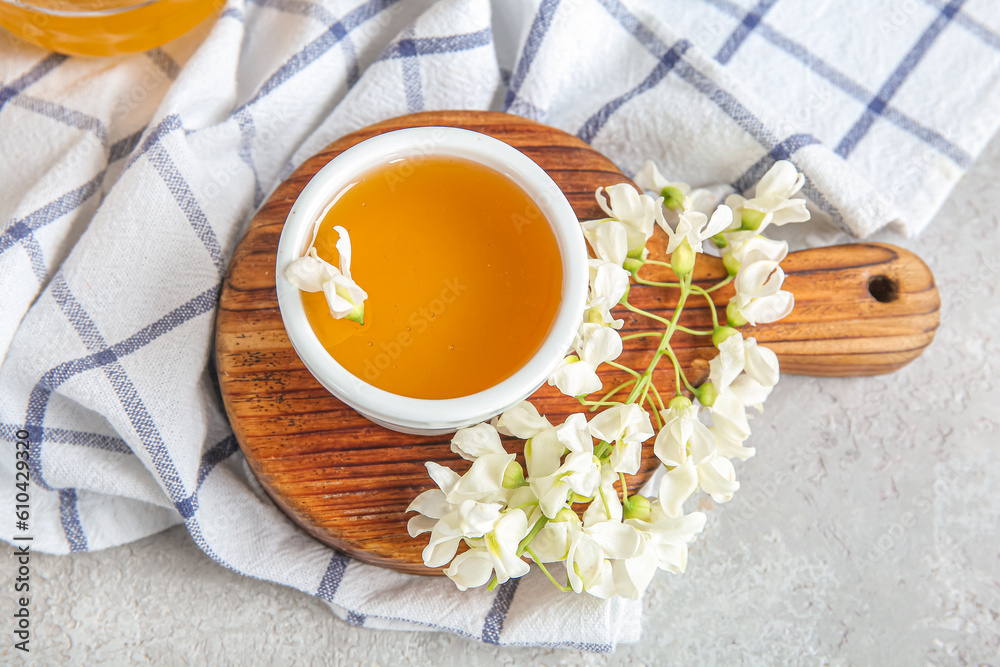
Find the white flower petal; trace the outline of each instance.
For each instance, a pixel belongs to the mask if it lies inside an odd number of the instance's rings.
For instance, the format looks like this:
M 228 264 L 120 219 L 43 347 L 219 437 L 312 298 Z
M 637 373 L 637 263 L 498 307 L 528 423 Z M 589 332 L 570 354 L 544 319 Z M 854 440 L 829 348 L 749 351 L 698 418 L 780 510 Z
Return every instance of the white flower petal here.
M 610 458 L 610 463 L 615 471 L 631 475 L 636 474 L 639 470 L 641 463 L 642 446 L 641 442 L 633 441 L 620 441 L 615 445 Z
M 590 526 L 585 529 L 586 534 L 600 546 L 608 558 L 617 559 L 628 558 L 635 554 L 639 547 L 640 539 L 639 534 L 633 526 L 616 521 L 609 520 Z
M 790 162 L 786 160 L 776 161 L 760 180 L 755 191 L 755 197 L 762 197 L 768 195 L 775 195 L 785 198 L 789 198 L 798 192 L 804 184 L 804 175 L 798 172 L 797 168 Z
M 337 269 L 324 260 L 318 257 L 315 248 L 311 248 L 308 254 L 291 262 L 286 269 L 285 276 L 287 280 L 300 290 L 308 292 L 318 292 L 322 290 L 325 283 L 331 280 Z
M 779 321 L 791 313 L 794 308 L 794 295 L 790 292 L 782 290 L 770 296 L 758 299 L 754 299 L 740 309 L 740 313 L 750 324 L 754 325 Z
M 476 459 L 469 470 L 446 496 L 447 500 L 453 504 L 457 504 L 464 500 L 474 500 L 488 502 L 505 494 L 506 490 L 502 486 L 503 477 L 507 467 L 515 458 L 515 454 L 487 454 Z
M 494 529 L 500 518 L 500 513 L 505 506 L 500 503 L 481 503 L 470 500 L 462 501 L 458 511 L 457 526 L 464 537 L 476 538 L 481 537 Z
M 583 413 L 574 413 L 567 418 L 563 424 L 556 429 L 556 433 L 559 440 L 570 452 L 585 452 L 589 454 L 593 454 L 593 438 L 589 430 L 586 417 Z
M 659 503 L 664 513 L 668 516 L 675 517 L 683 515 L 683 503 L 698 489 L 698 477 L 697 470 L 689 459 L 684 464 L 666 472 L 661 479 L 658 497 Z
M 346 278 L 351 279 L 350 269 L 352 252 L 349 234 L 345 228 L 341 226 L 334 226 L 334 230 L 338 233 L 339 237 L 336 246 L 340 260 L 340 271 Z
M 569 521 L 563 521 L 557 522 L 549 521 L 532 541 L 530 547 L 540 563 L 558 562 L 565 560 L 569 549 L 568 533 Z
M 502 414 L 494 425 L 501 434 L 513 436 L 522 439 L 527 439 L 552 426 L 546 418 L 540 415 L 534 405 L 528 401 L 523 401 Z
M 532 478 L 539 477 L 544 477 L 553 473 L 560 467 L 562 456 L 566 451 L 564 443 L 559 439 L 556 428 L 549 428 L 532 437 L 525 443 L 524 450 L 528 476 Z
M 582 360 L 597 366 L 602 363 L 616 359 L 622 354 L 623 346 L 620 334 L 614 329 L 607 327 L 598 327 L 590 332 L 582 341 L 582 349 L 579 356 Z
M 735 479 L 735 470 L 729 459 L 718 457 L 702 465 L 697 466 L 699 487 L 710 495 L 715 502 L 720 503 L 728 502 L 732 497 L 735 491 L 739 489 L 740 485 Z
M 684 185 L 669 182 L 660 172 L 655 163 L 651 160 L 647 160 L 641 169 L 635 176 L 633 180 L 641 189 L 654 192 L 658 194 L 666 187 Z M 679 188 L 683 194 L 687 194 L 688 190 Z
M 746 355 L 744 341 L 741 335 L 736 334 L 726 339 L 719 345 L 719 354 L 709 362 L 710 370 L 710 380 L 718 392 L 724 391 L 744 369 L 746 362 Z
M 451 512 L 453 508 L 451 504 L 447 502 L 445 495 L 440 489 L 428 489 L 417 496 L 410 504 L 407 508 L 406 512 L 416 511 L 425 516 L 435 519 L 439 519 Z
M 702 240 L 708 239 L 722 232 L 732 225 L 734 215 L 732 209 L 724 205 L 720 205 L 712 215 L 707 227 L 699 234 Z
M 475 548 L 462 553 L 455 557 L 451 564 L 444 572 L 456 585 L 461 591 L 486 585 L 492 579 L 493 569 L 493 561 L 486 548 Z
M 616 589 L 620 596 L 631 599 L 637 599 L 643 594 L 659 566 L 656 550 L 644 543 L 633 557 L 623 560 L 616 560 L 611 563 L 613 570 Z
M 604 385 L 597 374 L 595 364 L 580 360 L 575 357 L 569 357 L 553 372 L 548 381 L 549 386 L 555 386 L 565 395 L 573 397 L 584 396 L 599 391 Z
M 430 532 L 437 523 L 437 519 L 427 516 L 418 514 L 410 518 L 407 524 L 407 531 L 410 537 L 416 537 L 427 532 Z
M 433 462 L 426 462 L 425 466 L 430 477 L 445 495 L 451 492 L 461 479 L 460 475 L 449 468 Z
M 748 376 L 765 387 L 772 388 L 778 381 L 780 374 L 780 368 L 777 355 L 769 348 L 758 345 L 755 338 L 747 338 L 746 343 L 746 360 L 745 369 Z
M 477 458 L 486 454 L 506 454 L 497 431 L 491 424 L 481 423 L 474 426 L 461 429 L 456 432 L 451 442 L 451 451 L 458 454 L 467 460 L 473 461 Z
M 597 266 L 591 286 L 591 299 L 604 298 L 611 304 L 617 305 L 628 289 L 630 274 L 621 265 L 610 262 L 603 262 Z

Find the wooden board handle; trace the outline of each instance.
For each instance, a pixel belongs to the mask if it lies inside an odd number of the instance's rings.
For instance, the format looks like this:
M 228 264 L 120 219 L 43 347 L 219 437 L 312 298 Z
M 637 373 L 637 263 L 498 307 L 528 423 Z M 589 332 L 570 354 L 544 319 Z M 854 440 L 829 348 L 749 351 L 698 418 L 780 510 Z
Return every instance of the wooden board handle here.
M 913 361 L 932 341 L 939 323 L 940 298 L 931 271 L 920 258 L 905 249 L 882 243 L 856 243 L 790 253 L 782 263 L 786 278 L 783 288 L 793 292 L 796 308 L 780 322 L 742 327 L 745 336 L 753 336 L 777 353 L 783 373 L 817 376 L 858 376 L 890 373 Z M 709 260 L 707 270 L 698 279 L 716 280 L 725 274 L 720 262 Z M 717 304 L 724 308 L 732 291 L 721 291 Z

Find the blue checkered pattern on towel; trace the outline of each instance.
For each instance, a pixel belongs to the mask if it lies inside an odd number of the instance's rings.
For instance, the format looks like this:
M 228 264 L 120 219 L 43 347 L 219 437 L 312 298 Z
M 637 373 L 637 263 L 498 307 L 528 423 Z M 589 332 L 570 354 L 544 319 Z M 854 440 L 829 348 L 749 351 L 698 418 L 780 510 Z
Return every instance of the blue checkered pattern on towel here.
M 492 591 L 459 594 L 448 582 L 376 570 L 335 553 L 303 534 L 263 496 L 243 462 L 222 408 L 211 362 L 213 315 L 226 265 L 249 217 L 271 189 L 301 161 L 342 134 L 397 114 L 439 108 L 502 109 L 561 127 L 592 143 L 629 173 L 652 156 L 667 174 L 702 185 L 745 191 L 778 159 L 792 159 L 807 175 L 806 193 L 817 213 L 862 236 L 889 224 L 911 234 L 924 226 L 1000 124 L 1000 15 L 989 0 L 900 0 L 896 2 L 777 0 L 545 0 L 492 7 L 488 0 L 328 0 L 231 0 L 216 21 L 158 50 L 112 61 L 74 59 L 41 51 L 4 34 L 0 40 L 0 427 L 0 496 L 9 507 L 13 502 L 13 442 L 19 428 L 31 433 L 35 548 L 54 553 L 82 552 L 126 543 L 182 522 L 208 556 L 237 572 L 289 585 L 324 599 L 348 623 L 374 628 L 442 630 L 494 644 L 564 646 L 602 652 L 638 637 L 640 604 L 559 595 L 536 573 Z M 12 541 L 14 527 L 2 522 L 0 537 Z

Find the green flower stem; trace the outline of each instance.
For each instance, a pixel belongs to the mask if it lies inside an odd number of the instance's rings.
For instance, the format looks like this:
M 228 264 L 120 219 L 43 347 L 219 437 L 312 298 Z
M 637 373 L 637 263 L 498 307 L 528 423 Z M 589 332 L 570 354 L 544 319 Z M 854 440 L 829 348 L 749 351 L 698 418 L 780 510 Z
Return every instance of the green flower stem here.
M 657 431 L 665 425 L 653 401 L 652 396 L 647 395 L 646 402 L 649 406 L 653 413 L 653 417 L 658 425 Z M 650 385 L 654 392 L 656 391 L 655 385 Z
M 548 518 L 543 515 L 536 522 L 530 531 L 520 543 L 516 552 L 516 556 L 521 556 L 530 545 L 533 540 L 539 533 L 549 520 Z
M 639 373 L 623 365 L 617 363 L 613 361 L 607 361 L 603 362 L 610 366 L 626 372 L 637 378 L 641 377 Z M 706 332 L 710 334 L 713 332 Z
M 619 476 L 622 488 L 622 504 L 626 503 L 628 499 L 628 495 L 627 484 L 625 478 L 625 474 L 619 471 Z
M 560 585 L 549 572 L 545 566 L 537 557 L 533 551 L 528 547 L 526 550 L 533 560 L 539 567 L 550 581 L 560 590 L 566 592 L 573 590 L 569 585 Z
M 681 283 L 671 282 L 666 282 L 652 281 L 635 276 L 636 282 L 643 285 L 661 287 L 672 287 L 679 288 Z
M 681 369 L 680 365 L 672 349 L 668 348 L 666 354 L 672 361 L 675 366 L 679 379 L 692 393 L 696 393 L 695 389 L 689 381 Z M 680 395 L 679 390 L 677 395 Z M 679 389 L 679 382 L 678 387 Z
M 610 444 L 602 440 L 597 446 L 594 451 L 594 456 L 598 458 L 603 460 L 604 455 L 610 450 Z
M 642 315 L 666 325 L 670 325 L 670 321 L 666 320 L 666 319 L 654 314 L 636 307 L 629 303 L 626 299 L 621 302 L 628 310 L 634 313 Z
M 714 330 L 702 331 L 695 330 L 679 325 L 675 329 L 693 335 L 712 335 L 714 332 Z
M 660 407 L 660 410 L 665 410 L 666 408 L 664 402 L 659 394 L 658 390 L 655 385 L 652 386 L 653 394 Z M 657 417 L 659 414 L 657 411 Z
M 658 337 L 658 338 L 662 336 L 662 332 L 645 332 L 627 335 L 621 337 L 622 341 L 626 341 L 644 337 Z
M 697 289 L 702 289 L 706 293 L 710 293 L 722 288 L 734 280 L 734 276 L 729 276 L 712 287 L 707 289 L 699 288 Z
M 673 272 L 673 268 L 670 262 L 665 262 L 649 259 L 644 260 L 644 264 L 648 264 L 660 266 L 670 268 Z
M 693 286 L 692 291 L 701 294 L 708 301 L 709 307 L 713 322 L 714 327 L 718 328 L 719 324 L 717 308 L 708 291 L 698 286 Z
M 609 507 L 603 488 L 599 486 L 599 492 L 606 514 L 610 519 L 611 515 Z
M 600 398 L 598 403 L 605 403 L 616 393 L 622 389 L 634 383 L 638 380 L 638 373 L 632 372 L 637 376 L 630 380 L 623 382 Z M 593 406 L 590 411 L 592 412 L 599 406 Z

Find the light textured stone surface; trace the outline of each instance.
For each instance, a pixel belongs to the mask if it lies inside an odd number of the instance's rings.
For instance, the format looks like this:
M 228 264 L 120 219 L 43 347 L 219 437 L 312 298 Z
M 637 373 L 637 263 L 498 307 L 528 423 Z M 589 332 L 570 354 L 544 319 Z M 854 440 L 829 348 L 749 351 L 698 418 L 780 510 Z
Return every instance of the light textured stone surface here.
M 683 577 L 657 577 L 646 597 L 642 641 L 606 656 L 547 649 L 501 649 L 438 633 L 374 632 L 340 623 L 319 600 L 276 585 L 244 578 L 209 561 L 180 527 L 124 547 L 70 557 L 33 557 L 33 662 L 38 664 L 291 665 L 555 665 L 830 664 L 887 665 L 1000 663 L 1000 417 L 1000 298 L 1000 188 L 1000 140 L 995 140 L 922 237 L 909 241 L 886 233 L 878 238 L 916 250 L 935 271 L 943 300 L 943 324 L 936 341 L 920 360 L 892 376 L 850 379 L 819 379 L 785 376 L 754 428 L 758 455 L 737 469 L 744 488 L 729 505 L 703 504 L 711 518 Z M 1 663 L 24 657 L 10 647 L 13 563 L 7 546 L 0 572 Z M 813 227 L 801 241 L 850 240 Z

